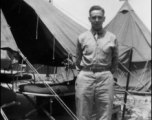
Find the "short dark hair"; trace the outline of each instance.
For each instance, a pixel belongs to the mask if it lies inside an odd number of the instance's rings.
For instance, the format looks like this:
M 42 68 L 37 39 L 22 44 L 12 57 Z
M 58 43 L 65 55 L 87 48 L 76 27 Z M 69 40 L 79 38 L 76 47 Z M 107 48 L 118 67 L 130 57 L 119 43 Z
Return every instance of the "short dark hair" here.
M 99 5 L 95 5 L 91 7 L 89 11 L 89 16 L 93 10 L 100 10 L 104 13 L 102 14 L 105 14 L 105 10 L 100 6 Z

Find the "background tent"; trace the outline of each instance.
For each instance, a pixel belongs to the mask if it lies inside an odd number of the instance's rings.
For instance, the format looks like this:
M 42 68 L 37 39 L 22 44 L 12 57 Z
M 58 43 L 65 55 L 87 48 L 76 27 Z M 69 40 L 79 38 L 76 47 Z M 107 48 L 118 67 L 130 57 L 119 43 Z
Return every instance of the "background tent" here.
M 117 37 L 120 44 L 123 45 L 134 48 L 133 49 L 133 60 L 134 62 L 145 61 L 151 60 L 151 34 L 150 32 L 143 23 L 138 17 L 135 13 L 131 6 L 130 6 L 128 2 L 125 2 L 121 9 L 120 9 L 118 13 L 114 18 L 105 28 L 105 29 L 110 31 L 114 33 Z
M 7 69 L 10 68 L 12 63 L 17 62 L 17 56 L 18 48 L 15 41 L 13 36 L 10 30 L 10 29 L 9 25 L 8 25 L 6 20 L 3 14 L 2 10 L 0 10 L 1 14 L 1 68 Z
M 116 16 L 114 18 L 105 28 L 105 29 L 114 33 L 117 37 L 120 46 L 125 46 L 132 49 L 133 50 L 132 59 L 132 63 L 130 63 L 131 67 L 130 85 L 129 86 L 134 88 L 137 89 L 142 89 L 140 88 L 144 86 L 142 85 L 147 85 L 149 89 L 150 86 L 151 88 L 151 66 L 150 68 L 151 60 L 151 34 L 150 32 L 140 19 L 138 17 L 128 2 L 127 0 L 120 9 Z M 126 86 L 127 74 L 124 74 L 124 76 L 119 78 L 118 80 L 120 80 L 118 82 L 120 85 L 125 87 Z M 136 81 L 139 80 L 140 82 Z
M 89 14 L 88 12 L 91 6 L 94 5 L 100 5 L 105 9 L 105 13 L 106 19 L 103 25 L 105 26 L 106 25 L 114 18 L 118 11 L 126 0 L 63 0 L 53 0 L 53 2 L 54 6 L 55 6 L 71 18 L 83 26 L 88 29 L 90 29 L 90 23 L 88 19 Z M 151 32 L 151 0 L 128 0 L 128 1 L 136 13 L 146 26 Z M 48 1 L 50 0 L 46 0 Z

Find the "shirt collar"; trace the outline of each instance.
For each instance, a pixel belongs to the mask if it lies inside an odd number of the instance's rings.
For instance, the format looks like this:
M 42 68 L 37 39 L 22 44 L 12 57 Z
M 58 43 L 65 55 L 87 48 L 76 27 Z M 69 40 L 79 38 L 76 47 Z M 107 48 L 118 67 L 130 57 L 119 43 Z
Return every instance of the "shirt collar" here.
M 94 36 L 97 32 L 98 35 L 102 35 L 103 34 L 105 30 L 104 29 L 98 30 L 100 31 L 96 31 L 93 29 L 90 30 Z

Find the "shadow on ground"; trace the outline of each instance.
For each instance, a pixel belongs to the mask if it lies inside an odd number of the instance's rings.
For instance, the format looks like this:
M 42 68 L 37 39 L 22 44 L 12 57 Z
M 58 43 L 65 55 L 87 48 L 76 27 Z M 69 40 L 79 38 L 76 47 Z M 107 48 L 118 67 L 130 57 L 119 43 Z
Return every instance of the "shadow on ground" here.
M 33 113 L 25 118 L 22 117 L 30 111 L 34 109 L 33 105 L 21 94 L 17 94 L 17 101 L 21 103 L 20 105 L 15 105 L 4 109 L 4 110 L 6 114 L 9 119 L 10 120 L 51 120 L 41 111 L 37 111 Z M 54 100 L 52 106 L 53 112 L 52 110 L 52 115 L 55 119 L 56 120 L 73 120 L 72 118 L 66 111 L 59 103 L 57 100 Z M 66 97 L 63 97 L 61 98 L 64 102 L 71 110 L 75 115 L 75 97 L 73 96 L 68 97 L 70 96 Z M 37 100 L 34 96 L 30 96 L 30 98 L 36 102 L 37 102 Z M 49 111 L 48 105 L 45 106 L 47 106 L 46 109 L 47 110 Z M 38 105 L 41 100 L 39 98 Z

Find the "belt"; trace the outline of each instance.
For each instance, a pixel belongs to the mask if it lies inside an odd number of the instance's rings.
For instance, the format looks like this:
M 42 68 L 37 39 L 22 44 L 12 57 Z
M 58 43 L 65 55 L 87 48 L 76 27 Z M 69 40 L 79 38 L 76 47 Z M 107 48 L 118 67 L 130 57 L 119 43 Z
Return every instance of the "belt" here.
M 110 67 L 83 67 L 82 70 L 85 71 L 100 72 L 105 71 L 110 71 Z

